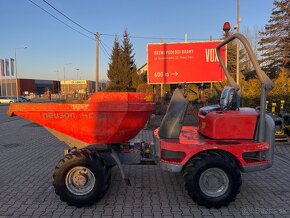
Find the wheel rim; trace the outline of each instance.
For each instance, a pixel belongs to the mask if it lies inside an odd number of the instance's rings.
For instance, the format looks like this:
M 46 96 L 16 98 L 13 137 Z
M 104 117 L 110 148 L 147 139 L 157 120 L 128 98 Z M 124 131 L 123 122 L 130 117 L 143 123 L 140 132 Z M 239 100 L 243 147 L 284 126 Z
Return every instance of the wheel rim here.
M 202 192 L 208 196 L 213 197 L 218 197 L 223 195 L 228 190 L 229 184 L 229 179 L 226 173 L 222 170 L 218 168 L 212 168 L 208 169 L 201 174 L 199 181 L 199 185 Z
M 72 193 L 76 195 L 85 195 L 91 192 L 94 187 L 95 183 L 95 177 L 91 170 L 85 167 L 81 167 L 80 166 L 72 168 L 68 173 L 67 173 L 65 181 L 67 189 Z

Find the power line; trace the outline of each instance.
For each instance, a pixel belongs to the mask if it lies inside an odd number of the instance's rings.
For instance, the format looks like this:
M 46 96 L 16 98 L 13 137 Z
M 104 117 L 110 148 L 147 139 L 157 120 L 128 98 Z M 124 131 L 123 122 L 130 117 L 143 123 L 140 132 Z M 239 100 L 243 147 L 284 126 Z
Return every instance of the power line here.
M 31 0 L 27 0 L 29 1 L 36 6 L 51 16 L 57 20 L 71 29 L 84 36 L 90 39 L 95 41 L 95 39 L 83 33 L 72 27 L 55 16 L 40 6 Z
M 112 50 L 112 48 L 105 44 L 103 40 L 102 42 L 103 44 L 107 49 Z
M 167 40 L 184 40 L 184 38 L 180 38 L 168 37 L 158 37 L 142 36 L 136 36 L 132 35 L 134 36 L 130 36 L 130 38 L 143 39 L 149 39 L 158 40 L 162 39 Z M 116 37 L 120 37 L 123 35 L 116 34 L 100 33 L 100 35 L 108 36 L 113 37 L 118 36 Z
M 95 36 L 96 34 L 93 32 L 89 30 L 73 20 L 62 12 L 55 7 L 51 4 L 45 0 L 41 0 L 48 5 L 53 9 L 70 21 L 82 29 Z M 164 37 L 156 37 L 138 36 L 130 36 L 131 38 L 142 39 L 149 39 L 158 40 L 162 39 L 167 40 L 183 40 L 183 38 Z M 113 37 L 114 36 L 123 36 L 121 35 L 112 34 L 104 33 L 100 33 L 100 35 L 109 36 Z M 35 3 L 34 3 L 35 5 L 37 4 Z M 49 14 L 51 15 L 50 12 Z M 28 0 L 30 1 L 32 0 Z M 55 16 L 54 18 L 56 18 Z
M 76 22 L 70 18 L 62 12 L 60 11 L 48 2 L 45 0 L 42 1 L 44 2 L 56 11 L 66 18 L 73 23 L 89 33 L 94 35 L 95 36 L 96 34 L 80 25 L 80 24 Z
M 60 22 L 73 30 L 86 37 L 90 39 L 95 41 L 95 39 L 79 31 L 63 21 L 58 18 L 45 9 L 40 6 L 36 3 L 31 0 L 27 0 L 29 1 L 36 6 L 54 18 Z M 60 14 L 73 23 L 82 29 L 95 36 L 96 34 L 93 32 L 82 26 L 78 23 L 73 20 L 66 15 L 51 4 L 45 0 L 41 0 L 44 2 Z M 156 37 L 138 36 L 130 36 L 131 38 L 142 39 L 147 39 L 158 40 L 162 39 L 167 40 L 184 40 L 181 38 L 161 37 Z M 100 34 L 100 35 L 114 37 L 116 36 L 121 37 L 122 35 L 115 34 L 101 33 Z
M 95 41 L 95 38 L 93 38 L 85 34 L 74 28 L 68 24 L 58 18 L 31 0 L 27 0 L 29 1 L 36 6 L 54 18 L 71 29 L 84 36 L 94 41 Z M 48 5 L 60 14 L 73 23 L 82 29 L 91 34 L 95 36 L 97 35 L 93 32 L 89 30 L 73 20 L 55 7 L 51 4 L 45 0 L 41 0 Z M 143 36 L 139 36 L 133 35 L 129 37 L 131 38 L 140 39 L 160 40 L 170 40 L 183 41 L 184 39 L 185 38 L 169 37 L 161 37 Z M 100 35 L 112 37 L 122 37 L 122 35 L 118 34 L 100 33 Z M 101 45 L 104 50 L 107 55 L 108 53 L 105 47 L 106 45 L 101 41 L 100 40 Z M 248 37 L 248 39 L 259 39 L 263 37 L 261 37 Z M 205 39 L 188 39 L 191 40 L 207 40 Z
M 100 44 L 103 51 L 104 52 L 108 59 L 110 59 L 110 56 L 105 47 L 103 44 L 102 40 L 99 39 Z
M 73 30 L 86 37 L 90 39 L 95 41 L 95 39 L 79 31 L 63 21 L 58 18 L 40 6 L 31 0 L 27 0 L 29 1 L 39 8 L 44 11 L 57 20 Z M 41 0 L 48 5 L 60 14 L 73 23 L 82 29 L 91 34 L 95 36 L 96 34 L 93 32 L 89 30 L 73 20 L 55 7 L 51 4 L 45 0 Z M 175 40 L 180 41 L 184 40 L 184 38 L 170 37 L 161 37 L 143 36 L 139 36 L 133 35 L 129 38 L 142 39 L 161 40 L 159 39 L 168 40 Z M 112 37 L 120 37 L 123 35 L 118 34 L 100 33 L 100 35 Z M 194 40 L 206 40 L 204 39 L 191 39 Z

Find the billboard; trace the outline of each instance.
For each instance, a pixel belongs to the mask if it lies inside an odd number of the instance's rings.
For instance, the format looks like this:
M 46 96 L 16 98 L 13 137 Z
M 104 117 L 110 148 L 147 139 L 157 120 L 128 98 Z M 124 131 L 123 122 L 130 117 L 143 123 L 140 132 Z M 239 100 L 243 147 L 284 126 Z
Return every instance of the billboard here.
M 60 81 L 61 84 L 70 85 L 74 85 L 74 84 L 78 85 L 83 84 L 87 84 L 87 80 L 69 80 L 63 81 L 64 80 Z
M 147 47 L 148 79 L 148 84 L 156 84 L 191 83 L 210 82 L 225 81 L 225 75 L 219 63 L 216 53 L 216 47 L 222 41 L 207 41 L 205 42 L 194 42 L 174 43 L 170 43 L 148 44 Z M 226 45 L 221 50 L 222 58 L 226 61 Z

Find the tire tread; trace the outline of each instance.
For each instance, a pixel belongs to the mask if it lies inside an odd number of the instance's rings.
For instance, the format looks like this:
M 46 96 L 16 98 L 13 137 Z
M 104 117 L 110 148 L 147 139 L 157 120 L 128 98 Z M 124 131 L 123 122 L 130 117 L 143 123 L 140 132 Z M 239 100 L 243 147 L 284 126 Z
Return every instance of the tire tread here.
M 91 152 L 91 151 L 87 149 L 84 149 L 80 150 L 75 150 L 72 152 L 65 155 L 58 163 L 55 168 L 53 175 L 53 184 L 55 191 L 56 194 L 60 196 L 61 201 L 65 201 L 68 205 L 73 206 L 81 207 L 84 206 L 89 206 L 93 204 L 104 196 L 109 188 L 110 184 L 111 176 L 110 168 L 106 166 L 106 162 L 102 161 L 97 152 Z M 95 163 L 97 168 L 101 169 L 103 173 L 104 177 L 103 179 L 102 177 L 102 183 L 101 190 L 97 193 L 94 194 L 94 198 L 90 198 L 90 199 L 79 202 L 75 199 L 71 199 L 67 197 L 66 193 L 64 193 L 63 188 L 58 183 L 58 179 L 57 181 L 58 176 L 62 174 L 61 172 L 64 165 L 65 166 L 68 162 L 72 162 L 78 160 L 86 160 L 86 159 Z
M 223 206 L 227 206 L 230 202 L 235 200 L 236 197 L 239 193 L 242 182 L 240 171 L 237 165 L 233 159 L 229 155 L 219 152 L 213 151 L 209 151 L 192 158 L 184 168 L 183 172 L 183 176 L 185 181 L 185 187 L 190 197 L 200 205 L 209 208 L 213 207 L 218 208 Z M 202 196 L 201 191 L 194 189 L 193 184 L 195 179 L 195 175 L 199 169 L 203 168 L 209 163 L 214 160 L 222 162 L 226 164 L 231 171 L 233 180 L 233 186 L 232 190 L 228 195 L 228 196 L 220 201 L 212 201 Z

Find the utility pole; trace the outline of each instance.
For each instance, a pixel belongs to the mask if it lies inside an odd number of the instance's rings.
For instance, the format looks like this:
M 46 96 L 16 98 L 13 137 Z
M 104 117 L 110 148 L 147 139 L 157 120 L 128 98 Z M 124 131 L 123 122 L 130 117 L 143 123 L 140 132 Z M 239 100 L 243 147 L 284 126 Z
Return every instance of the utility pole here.
M 96 79 L 95 92 L 98 92 L 99 90 L 99 34 L 100 33 L 96 32 Z
M 237 40 L 237 48 L 236 63 L 236 78 L 238 86 L 240 84 L 239 71 L 239 40 Z M 239 10 L 240 5 L 240 1 L 238 0 L 237 1 L 237 33 L 241 32 L 240 31 L 240 8 Z

